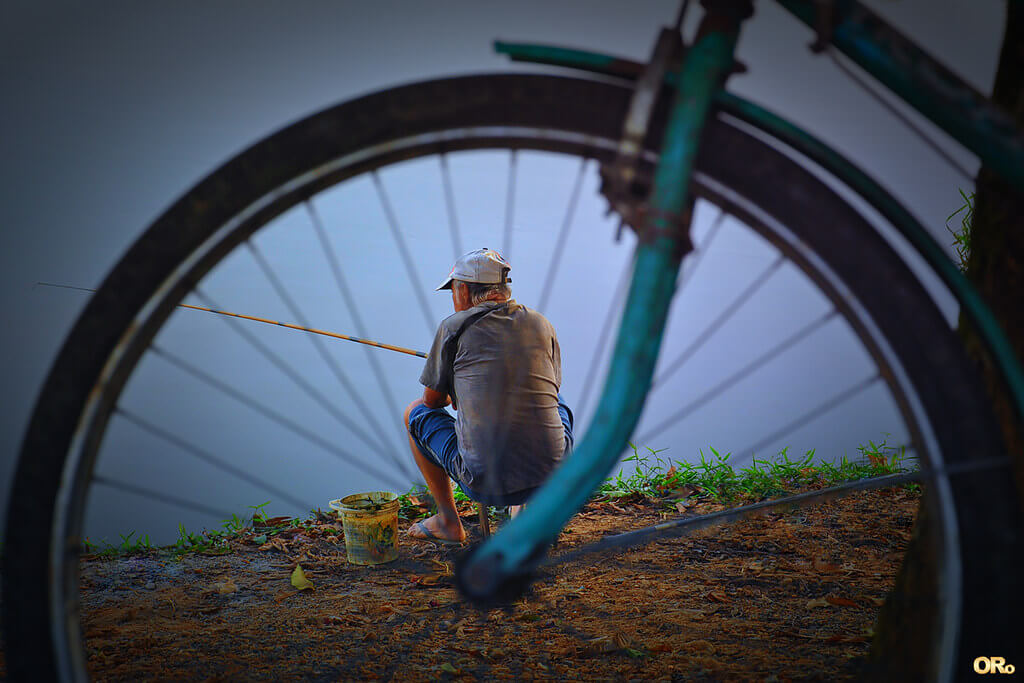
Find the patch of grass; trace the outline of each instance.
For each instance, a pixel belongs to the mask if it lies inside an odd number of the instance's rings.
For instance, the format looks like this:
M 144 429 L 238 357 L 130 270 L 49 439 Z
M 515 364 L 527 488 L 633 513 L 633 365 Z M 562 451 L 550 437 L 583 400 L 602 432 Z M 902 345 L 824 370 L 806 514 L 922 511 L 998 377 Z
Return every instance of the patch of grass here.
M 419 484 L 415 484 L 405 493 L 399 495 L 399 517 L 408 520 L 415 520 L 430 515 L 429 510 L 425 510 L 422 501 L 423 497 L 430 497 L 429 490 L 424 486 Z M 457 488 L 455 491 L 456 496 L 463 495 Z
M 708 499 L 725 504 L 752 502 L 803 490 L 836 485 L 847 481 L 909 471 L 904 465 L 905 449 L 889 446 L 884 438 L 879 444 L 872 441 L 858 447 L 860 457 L 850 461 L 845 455 L 837 462 L 814 462 L 815 450 L 807 451 L 803 457 L 791 458 L 785 447 L 773 459 L 763 460 L 754 457 L 751 466 L 736 471 L 729 462 L 732 453 L 721 453 L 711 446 L 707 455 L 700 449 L 700 463 L 674 462 L 661 455 L 666 449 L 640 448 L 631 443 L 632 453 L 622 461 L 635 464 L 628 476 L 622 469 L 603 483 L 594 494 L 595 498 L 612 500 L 632 496 L 663 501 L 673 510 L 676 501 L 688 498 Z M 247 540 L 261 544 L 287 529 L 312 526 L 331 517 L 320 510 L 312 510 L 308 518 L 267 517 L 266 510 L 271 500 L 248 507 L 254 511 L 250 520 L 233 515 L 222 521 L 221 528 L 190 532 L 182 524 L 178 525 L 179 539 L 164 549 L 179 557 L 187 553 L 226 554 L 232 551 L 231 541 Z M 134 530 L 121 536 L 121 543 L 83 541 L 83 552 L 107 557 L 143 554 L 156 550 L 147 534 L 138 537 Z M 429 515 L 432 505 L 424 505 L 430 493 L 423 485 L 415 485 L 399 497 L 399 516 L 408 521 Z M 472 501 L 457 487 L 453 494 L 459 506 Z M 919 484 L 907 484 L 906 488 L 918 490 Z
M 758 501 L 803 490 L 837 485 L 844 482 L 895 473 L 910 471 L 904 464 L 906 448 L 889 446 L 884 439 L 878 444 L 872 441 L 858 447 L 861 457 L 851 461 L 845 455 L 837 462 L 814 462 L 815 450 L 809 450 L 801 457 L 790 457 L 787 446 L 771 459 L 753 458 L 751 465 L 736 471 L 729 462 L 732 453 L 722 453 L 709 446 L 710 456 L 700 449 L 700 463 L 673 462 L 659 455 L 665 450 L 646 447 L 646 453 L 631 443 L 632 454 L 622 461 L 635 463 L 633 472 L 626 477 L 621 469 L 600 486 L 595 496 L 610 499 L 633 495 L 672 501 L 693 496 L 709 498 L 717 502 L 728 504 Z M 918 484 L 907 484 L 907 488 L 918 489 Z
M 145 554 L 158 549 L 168 550 L 177 557 L 192 552 L 208 554 L 225 554 L 232 551 L 230 542 L 242 539 L 256 526 L 261 526 L 264 538 L 278 534 L 284 529 L 314 524 L 315 514 L 324 514 L 319 511 L 312 511 L 310 519 L 304 520 L 289 518 L 268 518 L 264 510 L 270 501 L 248 507 L 255 510 L 250 520 L 234 514 L 228 519 L 223 520 L 219 529 L 205 529 L 199 532 L 188 531 L 182 523 L 178 525 L 178 538 L 173 544 L 159 548 L 153 545 L 148 534 L 137 536 L 134 530 L 126 534 L 120 534 L 121 542 L 115 545 L 104 539 L 97 543 L 88 538 L 84 539 L 82 549 L 84 553 L 110 557 Z M 276 520 L 281 520 L 277 523 L 267 524 Z
M 264 501 L 266 502 L 253 506 L 247 506 L 248 508 L 253 509 L 252 520 L 254 524 L 259 524 L 266 521 L 267 517 L 265 510 L 266 506 L 270 504 L 271 501 Z
M 230 552 L 230 546 L 219 530 L 206 530 L 202 532 L 189 532 L 180 522 L 178 526 L 179 537 L 172 548 L 174 553 L 180 555 L 190 552 L 211 553 L 225 553 Z
M 154 549 L 147 534 L 136 538 L 136 531 L 132 530 L 126 534 L 118 534 L 122 541 L 118 544 L 113 544 L 104 539 L 98 543 L 93 543 L 87 538 L 82 542 L 85 553 L 95 554 L 107 557 L 126 555 L 144 554 Z
M 956 250 L 959 262 L 959 269 L 966 274 L 970 255 L 975 193 L 966 194 L 963 189 L 959 189 L 959 194 L 965 203 L 946 218 L 946 227 L 955 240 L 952 244 Z M 949 221 L 960 214 L 960 229 L 950 228 Z

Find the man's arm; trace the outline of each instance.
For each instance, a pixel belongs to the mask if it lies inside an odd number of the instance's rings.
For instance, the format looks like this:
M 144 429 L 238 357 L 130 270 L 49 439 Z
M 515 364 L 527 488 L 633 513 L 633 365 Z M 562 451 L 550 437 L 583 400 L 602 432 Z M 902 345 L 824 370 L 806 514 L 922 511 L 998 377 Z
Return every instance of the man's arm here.
M 450 404 L 451 400 L 448 394 L 442 393 L 425 386 L 423 396 L 423 403 L 428 407 L 433 409 L 442 408 Z

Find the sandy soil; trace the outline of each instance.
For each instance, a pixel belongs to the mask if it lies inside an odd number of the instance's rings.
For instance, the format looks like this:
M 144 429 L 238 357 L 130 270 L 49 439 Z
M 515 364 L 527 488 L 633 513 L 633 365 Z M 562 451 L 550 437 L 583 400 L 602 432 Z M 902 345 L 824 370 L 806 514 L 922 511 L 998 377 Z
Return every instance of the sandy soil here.
M 439 680 L 841 680 L 855 678 L 868 647 L 876 613 L 893 580 L 911 531 L 919 494 L 893 489 L 861 493 L 829 503 L 749 519 L 621 553 L 568 562 L 543 571 L 527 596 L 507 608 L 482 612 L 464 602 L 451 584 L 451 569 L 459 550 L 401 537 L 397 562 L 371 567 L 347 564 L 340 525 L 325 515 L 307 528 L 286 529 L 265 542 L 258 527 L 232 543 L 231 554 L 173 556 L 163 551 L 127 558 L 88 557 L 83 561 L 81 586 L 89 669 L 96 680 Z M 590 540 L 679 515 L 652 500 L 590 502 L 561 536 L 555 555 Z M 297 563 L 314 587 L 299 591 L 290 580 Z M 683 515 L 701 514 L 721 507 L 706 501 L 687 508 Z M 465 507 L 465 521 L 472 538 L 479 534 L 472 508 Z

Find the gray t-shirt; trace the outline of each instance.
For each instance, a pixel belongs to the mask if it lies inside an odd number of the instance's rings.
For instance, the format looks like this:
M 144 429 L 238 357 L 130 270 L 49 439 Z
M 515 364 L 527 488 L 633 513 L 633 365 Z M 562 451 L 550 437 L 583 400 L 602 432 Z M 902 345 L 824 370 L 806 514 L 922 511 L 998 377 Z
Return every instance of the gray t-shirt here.
M 557 396 L 561 382 L 560 350 L 554 328 L 544 316 L 510 300 L 507 305 L 490 300 L 448 317 L 440 324 L 420 378 L 422 384 L 442 394 L 450 394 L 454 385 L 457 406 L 456 432 L 462 463 L 457 478 L 477 492 L 500 494 L 512 493 L 537 486 L 545 479 L 564 454 L 566 434 L 557 409 Z M 454 352 L 454 377 L 443 359 L 453 357 L 445 350 L 467 318 L 483 310 L 492 311 L 469 326 L 463 333 Z

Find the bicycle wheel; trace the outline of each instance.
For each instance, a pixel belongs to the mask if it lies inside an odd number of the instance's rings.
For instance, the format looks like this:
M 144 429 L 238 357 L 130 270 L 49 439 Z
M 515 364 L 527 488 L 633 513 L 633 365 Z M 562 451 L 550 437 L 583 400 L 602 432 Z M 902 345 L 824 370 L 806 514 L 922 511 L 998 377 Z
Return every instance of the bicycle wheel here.
M 128 415 L 118 406 L 149 354 L 168 355 L 151 345 L 185 296 L 198 291 L 262 226 L 289 218 L 289 210 L 349 180 L 375 186 L 382 201 L 384 230 L 390 230 L 409 279 L 417 280 L 415 261 L 401 234 L 377 171 L 433 155 L 442 160 L 440 192 L 451 190 L 445 168 L 447 156 L 482 149 L 512 150 L 512 166 L 518 152 L 551 152 L 581 159 L 581 178 L 588 160 L 610 161 L 632 90 L 621 85 L 550 76 L 492 75 L 431 81 L 377 93 L 321 112 L 272 135 L 218 169 L 172 206 L 135 243 L 93 297 L 70 334 L 42 390 L 23 445 L 8 518 L 8 551 L 4 569 L 4 624 L 13 676 L 83 677 L 87 668 L 79 625 L 78 562 L 88 493 L 112 480 L 93 471 L 114 417 Z M 938 469 L 1002 452 L 980 388 L 947 324 L 918 282 L 864 219 L 814 175 L 721 116 L 708 127 L 694 182 L 694 195 L 764 238 L 777 256 L 798 269 L 832 306 L 823 318 L 842 318 L 875 367 L 866 386 L 884 386 L 910 444 L 924 463 Z M 1012 555 L 1016 492 L 996 468 L 936 479 L 937 518 L 942 526 L 943 623 L 933 636 L 947 664 L 973 654 L 982 641 L 990 649 L 1011 616 L 1000 604 L 1016 591 L 998 563 Z M 350 417 L 345 424 L 366 451 L 388 451 L 384 427 L 367 429 L 371 419 Z M 441 317 L 417 293 L 427 332 Z M 368 459 L 378 480 L 403 482 Z M 346 236 L 355 244 L 375 237 L 357 227 Z M 560 260 L 565 242 L 561 231 L 550 262 Z M 128 494 L 154 495 L 153 489 L 120 487 Z M 263 288 L 281 293 L 271 275 Z M 514 174 L 509 175 L 508 197 L 515 195 Z M 454 251 L 458 251 L 459 231 L 453 222 Z M 653 424 L 675 411 L 666 408 Z M 647 145 L 657 150 L 656 132 Z M 769 276 L 781 267 L 771 260 Z

